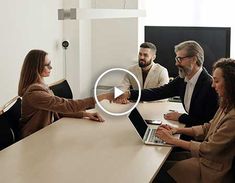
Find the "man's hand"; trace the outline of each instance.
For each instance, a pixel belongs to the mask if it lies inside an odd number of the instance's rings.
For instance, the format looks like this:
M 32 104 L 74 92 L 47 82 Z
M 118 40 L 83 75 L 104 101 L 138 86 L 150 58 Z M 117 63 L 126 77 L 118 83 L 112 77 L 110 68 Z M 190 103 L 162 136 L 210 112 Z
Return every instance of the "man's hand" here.
M 181 113 L 176 112 L 178 111 L 172 111 L 166 114 L 164 114 L 164 118 L 167 120 L 169 120 L 178 121 L 179 117 L 183 114 Z
M 129 98 L 130 97 L 130 93 L 131 92 L 127 91 L 125 92 L 121 95 L 115 99 L 114 100 L 113 102 L 121 104 L 125 104 L 129 103 L 128 97 Z

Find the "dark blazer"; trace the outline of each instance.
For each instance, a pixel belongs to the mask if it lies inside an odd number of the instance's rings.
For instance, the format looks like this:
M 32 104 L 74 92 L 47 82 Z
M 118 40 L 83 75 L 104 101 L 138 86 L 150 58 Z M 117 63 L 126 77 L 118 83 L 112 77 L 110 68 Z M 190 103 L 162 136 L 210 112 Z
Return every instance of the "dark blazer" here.
M 195 86 L 192 96 L 190 105 L 190 109 L 188 114 L 185 113 L 180 116 L 179 122 L 186 124 L 187 127 L 203 124 L 205 122 L 207 122 L 212 119 L 218 108 L 218 97 L 215 91 L 211 86 L 212 82 L 212 77 L 208 73 L 204 67 L 200 75 Z M 186 83 L 182 77 L 181 79 L 178 75 L 174 80 L 167 84 L 161 87 L 157 88 L 147 89 L 143 89 L 141 92 L 141 101 L 150 101 L 163 99 L 172 97 L 176 96 L 180 96 L 183 105 L 185 108 L 184 101 L 184 96 L 186 88 Z M 130 90 L 131 95 L 130 100 L 134 100 L 138 98 L 138 90 Z

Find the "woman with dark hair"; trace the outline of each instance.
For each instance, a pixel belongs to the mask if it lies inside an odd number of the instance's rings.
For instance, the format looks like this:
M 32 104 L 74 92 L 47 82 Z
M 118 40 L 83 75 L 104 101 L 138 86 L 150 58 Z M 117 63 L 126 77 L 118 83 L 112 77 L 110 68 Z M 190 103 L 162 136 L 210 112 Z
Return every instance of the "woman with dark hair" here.
M 21 138 L 25 137 L 37 131 L 50 124 L 56 120 L 62 117 L 70 117 L 81 118 L 85 117 L 95 121 L 103 122 L 104 121 L 101 116 L 97 113 L 89 113 L 84 110 L 95 105 L 95 101 L 94 98 L 88 98 L 81 100 L 74 100 L 57 97 L 53 93 L 45 83 L 44 80 L 45 77 L 49 77 L 52 67 L 48 55 L 45 51 L 41 50 L 31 50 L 26 56 L 22 68 L 19 82 L 18 91 L 18 95 L 22 97 L 22 114 L 20 122 L 21 130 Z M 108 98 L 112 99 L 112 94 L 104 94 L 99 96 L 98 95 L 98 100 L 108 99 Z
M 187 159 L 174 163 L 173 166 L 169 167 L 170 162 L 167 161 L 159 173 L 155 180 L 157 182 L 161 182 L 165 180 L 169 180 L 168 182 L 211 182 L 215 183 L 218 182 L 235 182 L 234 177 L 234 173 L 232 169 L 235 152 L 235 83 L 234 85 L 235 77 L 235 60 L 228 58 L 222 58 L 215 63 L 213 67 L 213 83 L 212 85 L 215 89 L 220 99 L 219 104 L 219 108 L 214 117 L 210 122 L 199 126 L 194 126 L 190 128 L 175 128 L 165 125 L 160 126 L 156 133 L 157 136 L 168 143 L 182 148 L 191 152 L 192 158 Z M 190 141 L 190 142 L 175 138 L 172 134 L 176 133 L 190 135 L 201 141 Z

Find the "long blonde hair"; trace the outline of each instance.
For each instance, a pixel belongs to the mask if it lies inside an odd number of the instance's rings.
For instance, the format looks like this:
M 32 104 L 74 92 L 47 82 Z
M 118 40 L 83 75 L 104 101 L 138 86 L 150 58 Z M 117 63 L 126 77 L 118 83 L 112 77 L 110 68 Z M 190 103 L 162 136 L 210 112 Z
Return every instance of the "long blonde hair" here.
M 18 95 L 23 97 L 24 93 L 29 86 L 34 83 L 38 83 L 41 81 L 41 77 L 40 75 L 43 71 L 45 58 L 47 54 L 45 51 L 41 50 L 32 50 L 26 55 L 21 71 L 20 78 L 18 88 Z

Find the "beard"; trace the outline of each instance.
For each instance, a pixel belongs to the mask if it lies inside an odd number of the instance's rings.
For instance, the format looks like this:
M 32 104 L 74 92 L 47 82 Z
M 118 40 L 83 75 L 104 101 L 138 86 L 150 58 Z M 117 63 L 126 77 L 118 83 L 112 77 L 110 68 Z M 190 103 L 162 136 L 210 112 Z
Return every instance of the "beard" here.
M 144 68 L 148 66 L 152 63 L 152 62 L 151 58 L 149 61 L 141 60 L 139 60 L 138 65 L 139 63 L 139 67 Z
M 186 67 L 178 66 L 178 71 L 180 79 L 181 78 L 185 78 L 186 76 L 192 72 L 192 68 L 190 67 L 184 66 Z

